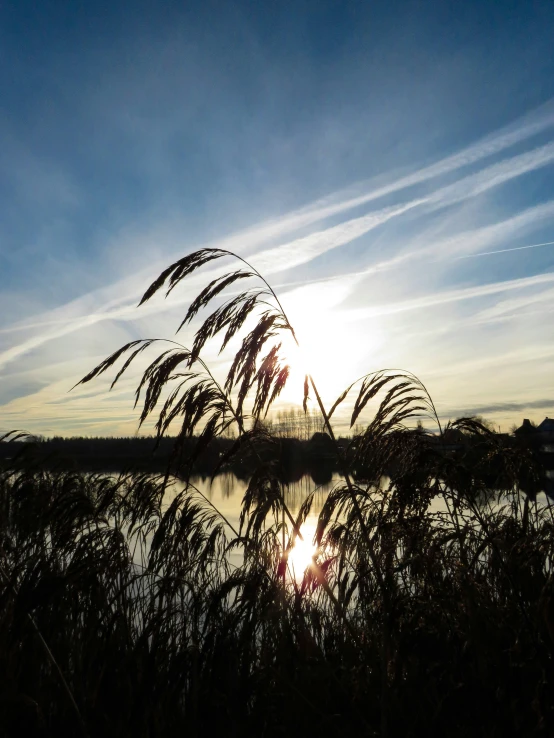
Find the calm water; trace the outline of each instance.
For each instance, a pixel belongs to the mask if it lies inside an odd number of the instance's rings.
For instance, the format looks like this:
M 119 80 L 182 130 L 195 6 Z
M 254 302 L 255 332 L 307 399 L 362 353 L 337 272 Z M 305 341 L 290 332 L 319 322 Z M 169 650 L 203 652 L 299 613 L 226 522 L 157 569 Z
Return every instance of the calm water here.
M 219 511 L 223 513 L 233 524 L 238 523 L 242 501 L 249 481 L 240 479 L 231 473 L 218 475 L 211 483 L 210 478 L 193 477 L 191 481 Z M 305 475 L 299 480 L 283 485 L 287 505 L 293 514 L 297 513 L 301 505 L 310 493 L 314 492 L 314 498 L 312 508 L 312 514 L 317 517 L 329 492 L 337 482 L 341 480 L 340 475 L 335 474 L 329 482 L 323 485 L 316 484 L 309 475 Z
M 239 521 L 241 503 L 249 481 L 237 478 L 232 472 L 217 476 L 211 483 L 210 478 L 194 477 L 191 481 L 198 490 L 234 525 Z M 284 485 L 285 495 L 287 504 L 293 514 L 298 512 L 300 506 L 309 494 L 314 492 L 311 516 L 316 519 L 330 490 L 338 483 L 342 481 L 342 477 L 335 472 L 329 482 L 317 485 L 309 475 L 305 475 L 299 480 Z M 550 504 L 544 492 L 537 495 L 537 502 L 541 507 Z M 488 502 L 496 506 L 508 503 L 509 498 L 502 496 Z M 436 499 L 430 507 L 434 510 L 447 510 L 443 503 L 440 499 Z M 389 479 L 384 477 L 381 481 L 381 489 L 388 487 Z M 183 489 L 181 484 L 177 482 L 175 486 L 175 491 Z M 549 478 L 554 479 L 554 471 L 546 472 Z
M 213 481 L 208 477 L 193 477 L 191 482 L 237 531 L 238 530 L 242 502 L 249 481 L 237 478 L 232 472 L 217 476 Z M 303 536 L 308 545 L 315 535 L 318 516 L 331 489 L 343 480 L 340 475 L 334 474 L 330 480 L 323 484 L 316 484 L 310 475 L 306 475 L 296 481 L 283 485 L 287 504 L 293 516 L 297 514 L 301 505 L 310 493 L 314 493 L 311 511 L 302 527 Z M 513 500 L 497 495 L 481 502 L 482 505 L 497 508 L 504 505 L 511 505 Z M 430 507 L 431 512 L 448 514 L 448 506 L 443 497 L 436 497 Z M 184 486 L 182 482 L 174 481 L 167 491 L 166 501 L 168 505 Z M 543 492 L 537 496 L 538 507 L 546 507 L 552 504 Z M 235 550 L 229 557 L 230 563 L 239 566 L 242 561 L 242 555 Z M 381 488 L 385 490 L 389 482 L 388 478 L 381 480 Z M 306 563 L 298 562 L 299 566 L 308 566 L 311 550 Z M 523 505 L 524 496 L 518 496 L 519 505 Z M 233 538 L 233 533 L 229 529 L 229 536 Z
M 249 482 L 238 478 L 232 473 L 218 475 L 211 483 L 210 478 L 195 477 L 191 480 L 195 487 L 222 513 L 232 526 L 238 531 L 242 500 Z M 301 505 L 309 494 L 315 492 L 311 512 L 301 529 L 307 546 L 314 539 L 318 515 L 331 489 L 343 479 L 336 473 L 328 483 L 317 485 L 309 475 L 303 476 L 300 480 L 284 485 L 286 501 L 293 516 L 297 514 Z M 505 505 L 512 505 L 514 500 L 504 496 L 496 495 L 480 502 L 483 507 L 498 508 Z M 449 515 L 448 505 L 443 497 L 437 497 L 431 502 L 430 511 Z M 536 496 L 538 508 L 549 507 L 552 503 L 543 492 Z M 182 483 L 175 482 L 173 490 L 168 492 L 168 503 L 183 487 Z M 234 551 L 229 558 L 230 563 L 239 566 L 242 561 L 242 555 Z M 307 566 L 313 550 L 309 550 L 305 563 L 301 558 L 297 563 L 300 568 Z M 515 499 L 522 509 L 525 497 L 519 494 Z M 386 489 L 390 479 L 381 479 L 381 488 Z
M 227 520 L 238 531 L 242 500 L 248 485 L 248 481 L 238 478 L 232 473 L 226 473 L 217 476 L 212 482 L 210 478 L 194 477 L 190 481 Z M 337 482 L 342 481 L 340 475 L 334 474 L 329 482 L 322 484 L 316 484 L 308 474 L 300 479 L 283 485 L 286 502 L 293 516 L 297 514 L 302 503 L 313 491 L 314 495 L 311 511 L 302 527 L 302 531 L 306 539 L 312 539 L 315 533 L 318 516 L 329 492 Z M 168 491 L 168 503 L 183 487 L 183 483 L 175 482 L 172 491 Z M 230 562 L 239 565 L 242 557 L 237 553 L 231 553 Z
M 210 478 L 195 477 L 191 480 L 194 485 L 225 517 L 231 525 L 238 529 L 242 500 L 248 484 L 247 480 L 238 479 L 232 472 L 217 476 L 211 483 Z M 310 476 L 306 475 L 299 480 L 284 485 L 286 502 L 294 517 L 301 505 L 310 493 L 315 492 L 310 515 L 306 518 L 305 527 L 309 532 L 315 532 L 317 518 L 330 491 L 336 484 L 342 481 L 342 477 L 335 472 L 329 482 L 317 485 Z M 481 505 L 496 508 L 506 505 L 512 504 L 513 500 L 508 497 L 496 495 L 489 499 L 480 501 Z M 443 497 L 436 497 L 430 505 L 430 511 L 448 513 L 448 506 Z M 538 507 L 547 507 L 553 504 L 544 493 L 539 493 L 536 499 Z M 176 482 L 170 497 L 184 487 L 181 483 Z M 382 478 L 380 487 L 385 490 L 389 482 L 389 478 Z M 518 495 L 518 499 L 521 505 L 525 499 L 523 495 Z

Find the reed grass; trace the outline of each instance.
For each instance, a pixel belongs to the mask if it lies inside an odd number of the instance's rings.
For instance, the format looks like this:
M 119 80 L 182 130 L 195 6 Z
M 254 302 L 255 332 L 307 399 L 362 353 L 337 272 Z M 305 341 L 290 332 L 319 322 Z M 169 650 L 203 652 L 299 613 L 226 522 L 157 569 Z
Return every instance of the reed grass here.
M 279 459 L 279 441 L 262 422 L 286 383 L 290 372 L 281 354 L 283 333 L 297 339 L 274 291 L 248 263 L 239 269 L 211 282 L 191 303 L 183 323 L 190 322 L 212 303 L 217 305 L 197 330 L 191 349 L 170 341 L 148 366 L 136 391 L 141 423 L 155 413 L 160 440 L 177 421 L 180 426 L 172 460 L 184 476 L 183 490 L 171 494 L 171 477 L 135 473 L 110 477 L 43 469 L 23 454 L 10 461 L 0 472 L 0 729 L 6 735 L 74 736 L 245 735 L 485 736 L 554 735 L 552 708 L 554 617 L 552 509 L 519 491 L 519 479 L 535 477 L 527 451 L 505 445 L 481 423 L 468 417 L 442 427 L 425 386 L 409 372 L 383 371 L 362 377 L 325 409 L 313 377 L 305 377 L 303 403 L 312 393 L 334 448 L 343 479 L 330 492 L 317 518 L 318 553 L 302 579 L 291 576 L 287 558 L 312 507 L 310 495 L 295 515 L 286 502 Z M 195 459 L 232 426 L 238 429 L 237 439 L 220 460 L 221 469 L 240 457 L 253 469 L 243 501 L 239 525 L 235 527 L 192 485 L 190 472 Z M 236 258 L 227 252 L 203 249 L 171 265 L 146 291 L 143 303 L 164 287 L 169 292 L 195 270 L 217 259 Z M 218 337 L 224 350 L 232 339 L 241 339 L 227 376 L 218 381 L 200 356 L 207 342 Z M 161 344 L 150 339 L 126 344 L 82 379 L 89 382 L 124 360 L 113 385 L 139 354 Z M 347 450 L 337 443 L 332 421 L 336 410 L 349 397 L 353 397 L 352 427 L 377 406 Z M 438 437 L 411 426 L 424 414 L 438 424 Z M 446 440 L 454 428 L 466 439 L 456 454 L 448 450 Z M 261 284 L 226 298 L 225 291 L 240 280 Z M 229 552 L 240 552 L 240 566 L 231 566 Z

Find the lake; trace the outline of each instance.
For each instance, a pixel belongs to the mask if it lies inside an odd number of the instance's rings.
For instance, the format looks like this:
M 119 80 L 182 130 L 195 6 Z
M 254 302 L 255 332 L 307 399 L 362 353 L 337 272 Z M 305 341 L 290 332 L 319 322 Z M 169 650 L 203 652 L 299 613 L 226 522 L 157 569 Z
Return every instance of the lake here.
M 238 531 L 242 500 L 248 485 L 248 480 L 238 478 L 234 473 L 228 472 L 216 476 L 212 481 L 210 477 L 193 476 L 191 482 L 228 521 Z M 343 480 L 342 476 L 334 472 L 329 481 L 318 485 L 308 473 L 299 479 L 283 484 L 286 502 L 293 516 L 297 514 L 302 503 L 313 491 L 314 495 L 311 511 L 301 529 L 307 545 L 315 535 L 318 516 L 331 489 Z M 512 500 L 507 496 L 502 495 L 481 500 L 480 505 L 498 509 L 504 505 L 512 505 Z M 430 512 L 449 515 L 449 509 L 444 497 L 437 497 L 430 504 Z M 168 504 L 185 486 L 182 482 L 175 480 L 167 496 Z M 547 508 L 553 504 L 542 491 L 536 496 L 537 508 Z M 231 553 L 229 561 L 239 566 L 243 557 L 237 553 Z M 381 480 L 381 489 L 386 488 L 389 483 L 388 477 Z M 521 507 L 525 498 L 521 493 L 518 497 Z M 300 556 L 300 550 L 296 555 Z

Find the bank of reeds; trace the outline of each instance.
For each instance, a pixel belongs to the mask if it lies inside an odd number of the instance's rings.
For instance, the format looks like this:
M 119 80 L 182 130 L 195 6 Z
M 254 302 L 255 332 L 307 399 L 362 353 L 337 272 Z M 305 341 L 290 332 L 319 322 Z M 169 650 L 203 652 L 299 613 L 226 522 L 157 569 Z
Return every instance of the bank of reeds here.
M 364 377 L 327 410 L 310 375 L 305 378 L 304 404 L 311 394 L 324 419 L 344 480 L 330 492 L 317 521 L 318 552 L 302 580 L 290 575 L 287 557 L 301 532 L 311 499 L 294 515 L 283 492 L 279 443 L 260 422 L 288 379 L 288 368 L 280 356 L 281 334 L 296 335 L 270 286 L 263 284 L 229 297 L 201 324 L 191 349 L 171 344 L 148 366 L 137 392 L 142 421 L 155 411 L 160 437 L 178 421 L 181 428 L 173 459 L 185 477 L 184 491 L 171 493 L 169 478 L 140 475 L 109 477 L 41 470 L 20 456 L 0 476 L 0 724 L 5 734 L 121 736 L 193 735 L 298 735 L 463 736 L 552 735 L 554 606 L 551 570 L 554 539 L 551 509 L 519 493 L 518 480 L 534 478 L 526 452 L 498 443 L 495 435 L 475 420 L 463 419 L 441 429 L 431 399 L 419 379 L 405 372 L 381 372 Z M 243 503 L 240 524 L 234 528 L 186 478 L 196 456 L 231 426 L 238 428 L 237 440 L 220 461 L 222 467 L 240 457 L 254 469 Z M 220 384 L 200 358 L 205 342 L 221 334 L 224 345 L 244 332 L 227 377 Z M 171 289 L 195 269 L 228 253 L 204 249 L 170 266 L 147 291 L 145 300 L 166 284 Z M 336 408 L 352 396 L 352 426 L 373 406 L 364 430 L 346 451 L 335 442 L 332 420 Z M 186 322 L 238 280 L 262 279 L 249 267 L 213 280 L 190 305 Z M 114 381 L 152 341 L 129 343 L 83 379 L 89 382 L 127 356 Z M 439 425 L 438 439 L 409 425 L 425 413 Z M 466 441 L 453 453 L 445 441 L 455 427 Z M 240 567 L 229 564 L 229 552 L 241 552 Z

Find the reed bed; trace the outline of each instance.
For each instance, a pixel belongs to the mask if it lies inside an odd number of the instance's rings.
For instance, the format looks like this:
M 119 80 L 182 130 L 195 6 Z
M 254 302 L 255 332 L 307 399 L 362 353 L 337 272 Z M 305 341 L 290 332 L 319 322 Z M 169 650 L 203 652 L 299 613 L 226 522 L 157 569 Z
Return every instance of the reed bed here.
M 0 727 L 5 735 L 75 736 L 248 735 L 481 736 L 554 735 L 552 708 L 554 623 L 552 568 L 554 518 L 549 505 L 519 491 L 519 480 L 538 482 L 528 451 L 507 446 L 479 422 L 464 418 L 442 428 L 424 384 L 408 372 L 386 371 L 369 375 L 350 386 L 330 409 L 324 407 L 312 376 L 306 376 L 303 401 L 315 398 L 343 476 L 329 494 L 318 516 L 313 562 L 301 577 L 291 575 L 289 558 L 312 506 L 310 495 L 294 515 L 284 494 L 281 443 L 261 422 L 288 379 L 288 368 L 279 355 L 282 332 L 296 338 L 276 295 L 250 265 L 212 281 L 189 306 L 186 322 L 240 279 L 263 283 L 221 302 L 198 329 L 192 350 L 171 343 L 148 367 L 137 390 L 142 422 L 155 411 L 160 438 L 178 421 L 181 428 L 172 460 L 185 480 L 183 490 L 168 496 L 171 477 L 133 474 L 108 477 L 43 469 L 23 453 L 0 473 Z M 198 455 L 233 425 L 238 439 L 219 461 L 221 469 L 239 459 L 252 469 L 238 526 L 231 525 L 192 484 L 189 473 Z M 245 333 L 225 381 L 219 384 L 200 357 L 205 343 L 221 334 L 224 344 Z M 205 249 L 170 266 L 144 295 L 147 300 L 165 285 L 170 290 L 194 270 L 229 253 Z M 332 421 L 337 406 L 352 396 L 352 426 L 369 413 L 363 429 L 346 450 L 336 442 Z M 152 340 L 127 344 L 83 379 L 90 382 L 126 356 L 115 382 L 139 354 L 153 345 Z M 424 414 L 438 424 L 437 436 L 410 425 Z M 446 440 L 454 427 L 465 441 L 456 452 L 450 451 Z M 229 553 L 240 552 L 240 566 L 230 565 Z

